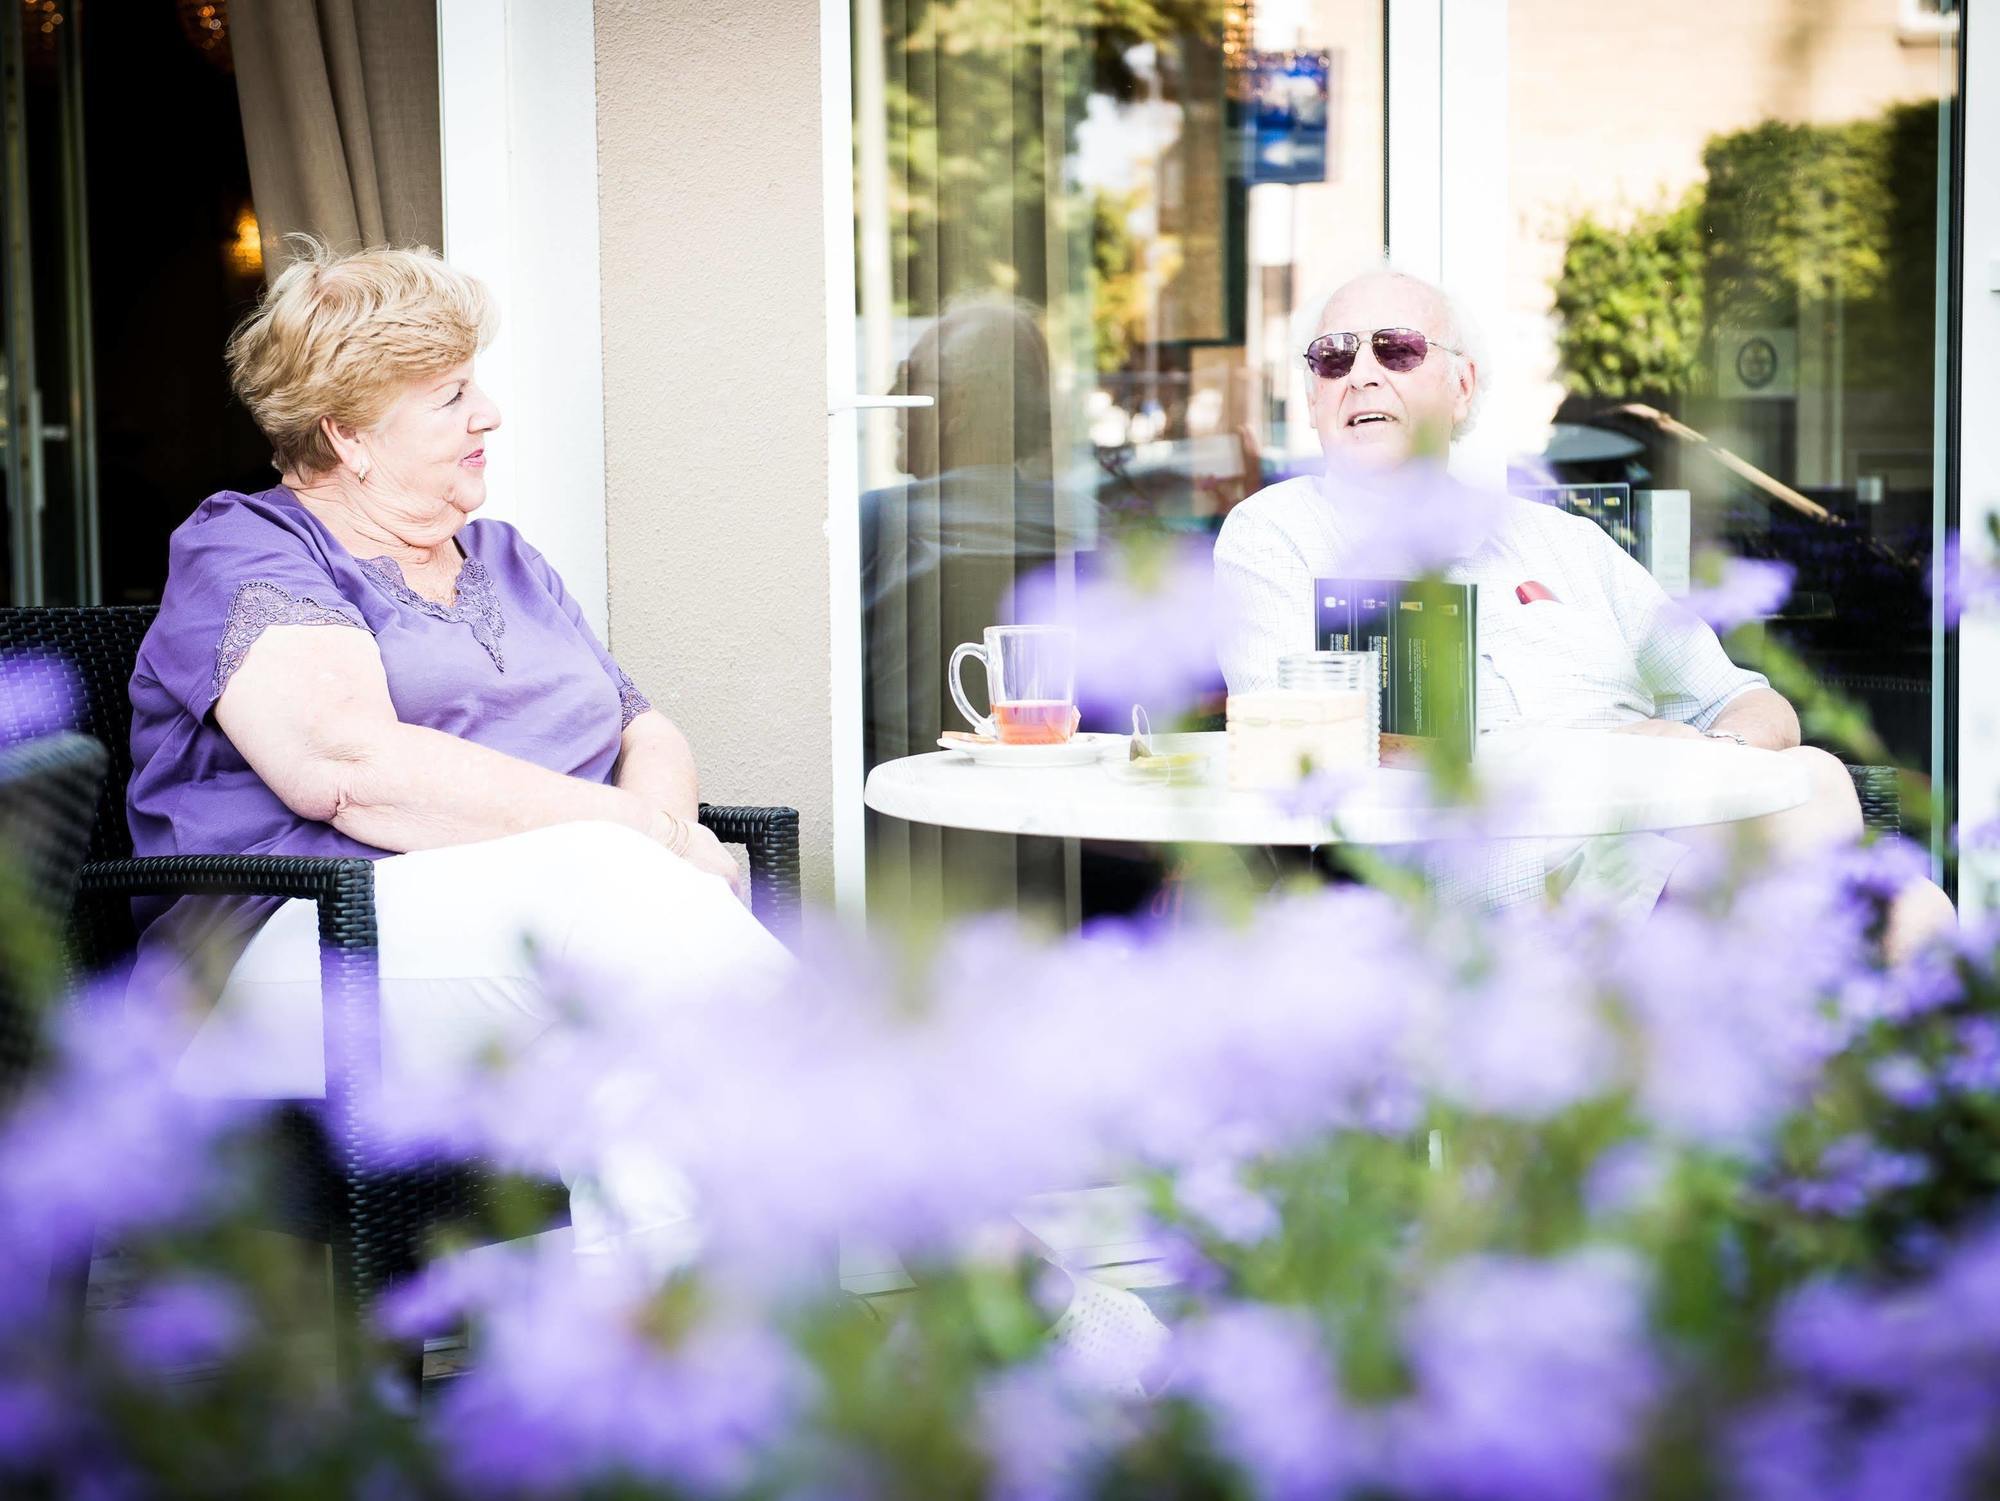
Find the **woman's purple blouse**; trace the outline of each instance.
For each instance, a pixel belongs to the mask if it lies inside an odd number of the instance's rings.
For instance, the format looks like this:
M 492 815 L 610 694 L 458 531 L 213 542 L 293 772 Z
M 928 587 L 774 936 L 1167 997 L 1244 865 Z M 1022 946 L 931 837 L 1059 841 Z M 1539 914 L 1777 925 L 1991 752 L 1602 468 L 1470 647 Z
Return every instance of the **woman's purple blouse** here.
M 133 774 L 128 789 L 128 815 L 137 856 L 219 853 L 381 857 L 388 853 L 292 812 L 248 765 L 214 721 L 213 706 L 261 633 L 277 624 L 367 630 L 374 636 L 396 712 L 403 722 L 446 732 L 555 771 L 604 784 L 610 780 L 625 725 L 651 706 L 600 643 L 549 563 L 504 521 L 472 520 L 457 535 L 464 560 L 455 606 L 445 607 L 414 593 L 389 558 L 357 559 L 284 486 L 256 494 L 223 492 L 209 498 L 172 534 L 161 612 L 141 645 L 131 685 Z M 276 898 L 183 899 L 175 924 L 181 940 L 243 941 L 279 903 Z M 142 923 L 157 919 L 163 903 L 136 909 Z

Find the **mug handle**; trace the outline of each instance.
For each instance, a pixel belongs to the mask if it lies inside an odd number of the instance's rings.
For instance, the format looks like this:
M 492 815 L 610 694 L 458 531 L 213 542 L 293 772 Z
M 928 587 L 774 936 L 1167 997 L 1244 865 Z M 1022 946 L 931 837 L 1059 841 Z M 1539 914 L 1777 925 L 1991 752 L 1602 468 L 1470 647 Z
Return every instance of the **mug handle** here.
M 991 696 L 991 664 L 982 646 L 975 643 L 961 643 L 954 649 L 948 669 L 948 682 L 953 700 L 959 711 L 977 733 L 997 739 L 997 727 L 991 718 L 977 714 L 972 707 L 963 688 L 960 671 L 962 662 L 969 656 L 978 658 L 988 674 L 989 700 Z

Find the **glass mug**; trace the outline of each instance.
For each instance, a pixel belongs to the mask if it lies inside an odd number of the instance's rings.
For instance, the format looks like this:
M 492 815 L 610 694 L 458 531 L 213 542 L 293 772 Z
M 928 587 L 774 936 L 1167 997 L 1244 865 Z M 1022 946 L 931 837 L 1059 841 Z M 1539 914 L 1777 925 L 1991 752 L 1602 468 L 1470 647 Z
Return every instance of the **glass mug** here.
M 1011 745 L 1060 744 L 1070 740 L 1078 720 L 1074 710 L 1075 634 L 1071 628 L 1045 625 L 989 626 L 983 633 L 984 644 L 962 643 L 953 650 L 947 678 L 956 707 L 977 732 Z M 975 713 L 961 683 L 960 665 L 969 657 L 978 657 L 986 668 L 991 716 Z

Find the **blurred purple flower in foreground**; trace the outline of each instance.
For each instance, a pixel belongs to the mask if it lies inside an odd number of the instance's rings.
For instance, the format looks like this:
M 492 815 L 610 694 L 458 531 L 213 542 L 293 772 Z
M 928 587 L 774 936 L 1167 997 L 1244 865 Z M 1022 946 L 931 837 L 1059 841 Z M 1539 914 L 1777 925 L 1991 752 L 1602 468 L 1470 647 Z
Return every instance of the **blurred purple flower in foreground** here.
M 1408 1321 L 1407 1341 L 1419 1393 L 1396 1414 L 1393 1471 L 1416 1494 L 1484 1501 L 1587 1501 L 1616 1494 L 1620 1466 L 1632 1453 L 1662 1387 L 1662 1376 L 1647 1335 L 1648 1277 L 1635 1255 L 1593 1248 L 1551 1262 L 1490 1255 L 1460 1262 L 1434 1278 Z
M 1302 1312 L 1240 1304 L 1218 1310 L 1180 1331 L 1176 1341 L 1177 1369 L 1169 1392 L 1196 1400 L 1208 1414 L 1219 1450 L 1251 1478 L 1256 1496 L 1278 1501 L 1339 1495 L 1370 1470 L 1374 1458 L 1361 1430 L 1341 1407 L 1334 1372 L 1311 1321 Z
M 1348 573 L 1357 577 L 1411 578 L 1440 573 L 1473 554 L 1500 530 L 1511 502 L 1507 497 L 1464 484 L 1439 465 L 1424 463 L 1386 472 L 1329 465 L 1320 484 L 1338 512 Z
M 1778 1312 L 1774 1341 L 1781 1366 L 1796 1383 L 1738 1422 L 1730 1445 L 1733 1468 L 1745 1495 L 1764 1501 L 1872 1501 L 1879 1497 L 1949 1498 L 1973 1495 L 1973 1482 L 2000 1452 L 1992 1416 L 2000 1407 L 2000 1230 L 1990 1226 L 1943 1255 L 1936 1272 L 1924 1282 L 1879 1291 L 1848 1283 L 1821 1280 L 1794 1292 Z
M 222 1135 L 245 1112 L 242 1103 L 193 1098 L 172 1088 L 171 1070 L 185 1039 L 181 1026 L 158 1010 L 125 1005 L 120 993 L 70 1003 L 59 1018 L 54 1067 L 8 1118 L 0 1135 L 0 1223 L 9 1224 L 11 1249 L 19 1253 L 31 1241 L 38 1255 L 71 1255 L 87 1249 L 93 1236 L 171 1222 L 196 1211 L 214 1208 L 225 1183 L 216 1149 Z
M 45 653 L 0 651 L 0 744 L 10 744 L 82 727 L 85 700 L 76 673 L 67 661 Z
M 496 1257 L 498 1265 L 443 1270 L 390 1301 L 384 1320 L 405 1333 L 422 1328 L 447 1309 L 470 1313 L 479 1331 L 480 1361 L 440 1397 L 433 1425 L 457 1477 L 471 1495 L 569 1495 L 615 1476 L 657 1480 L 701 1494 L 732 1493 L 751 1484 L 767 1455 L 797 1423 L 814 1389 L 809 1369 L 775 1332 L 745 1324 L 705 1322 L 682 1334 L 670 1349 L 643 1328 L 644 1281 L 621 1267 L 595 1267 L 571 1257 L 566 1250 Z
M 1956 625 L 1965 614 L 1989 612 L 2000 599 L 2000 567 L 1996 567 L 1987 549 L 1969 557 L 1959 533 L 1948 534 L 1931 579 L 1931 586 L 1940 599 L 1946 625 Z
M 1586 1207 L 1594 1218 L 1611 1218 L 1642 1213 L 1658 1204 L 1667 1191 L 1672 1157 L 1655 1143 L 1627 1140 L 1608 1149 L 1594 1162 L 1583 1184 Z
M 1088 1494 L 1093 1467 L 1107 1456 L 1130 1423 L 1121 1421 L 1112 1401 L 1083 1387 L 1068 1370 L 1058 1363 L 1041 1362 L 1004 1370 L 984 1382 L 977 1397 L 979 1432 L 993 1467 L 990 1494 L 994 1501 L 1063 1501 Z
M 252 1325 L 241 1296 L 227 1284 L 209 1277 L 186 1277 L 164 1282 L 148 1289 L 134 1305 L 116 1315 L 116 1338 L 121 1355 L 135 1370 L 165 1375 L 224 1359 L 238 1346 Z
M 1677 604 L 1706 623 L 1720 635 L 1746 622 L 1772 615 L 1790 594 L 1796 571 L 1788 564 L 1770 560 L 1725 557 L 1721 560 L 1719 579 L 1713 584 L 1695 588 Z
M 1086 715 L 1124 727 L 1134 704 L 1145 705 L 1154 724 L 1165 726 L 1221 682 L 1215 643 L 1212 565 L 1207 546 L 1178 542 L 1117 550 L 1079 558 L 1073 588 L 1053 565 L 1020 580 L 1004 616 L 1013 623 L 1068 625 L 1076 631 L 1076 699 Z
M 1244 1246 L 1271 1238 L 1281 1227 L 1280 1217 L 1271 1200 L 1244 1184 L 1239 1166 L 1227 1161 L 1200 1162 L 1177 1178 L 1174 1191 L 1178 1205 L 1224 1239 Z
M 1929 1175 L 1929 1164 L 1922 1156 L 1885 1150 L 1864 1135 L 1850 1135 L 1826 1147 L 1812 1176 L 1781 1183 L 1778 1195 L 1806 1213 L 1845 1218 L 1859 1214 L 1880 1196 L 1923 1183 Z
M 1638 1102 L 1649 1121 L 1672 1137 L 1737 1151 L 1748 1148 L 1811 1089 L 1827 1059 L 1848 1039 L 1849 1031 L 1826 1015 L 1823 1002 L 1867 966 L 1866 941 L 1852 912 L 1846 867 L 1838 860 L 1780 869 L 1745 883 L 1728 918 L 1717 920 L 1692 903 L 1664 905 L 1642 923 L 1612 930 L 1609 955 L 1593 967 L 1600 979 L 1619 989 L 1643 1031 L 1644 1055 Z M 1712 983 L 1716 974 L 1731 977 L 1727 987 Z

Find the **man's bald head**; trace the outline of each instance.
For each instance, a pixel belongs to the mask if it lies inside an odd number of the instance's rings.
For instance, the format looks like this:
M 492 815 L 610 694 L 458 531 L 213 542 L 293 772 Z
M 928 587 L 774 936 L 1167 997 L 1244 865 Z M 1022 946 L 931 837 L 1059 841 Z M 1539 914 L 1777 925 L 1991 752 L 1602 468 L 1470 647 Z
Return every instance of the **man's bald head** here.
M 1351 371 L 1336 380 L 1309 374 L 1309 403 L 1328 460 L 1366 467 L 1392 467 L 1420 454 L 1437 454 L 1470 425 L 1478 398 L 1478 363 L 1465 344 L 1466 327 L 1450 297 L 1428 281 L 1388 268 L 1379 268 L 1350 279 L 1325 300 L 1313 327 L 1312 337 L 1341 333 L 1358 335 L 1359 345 Z M 1381 329 L 1412 329 L 1424 335 L 1431 348 L 1420 364 L 1407 371 L 1388 370 L 1378 359 L 1370 339 Z

